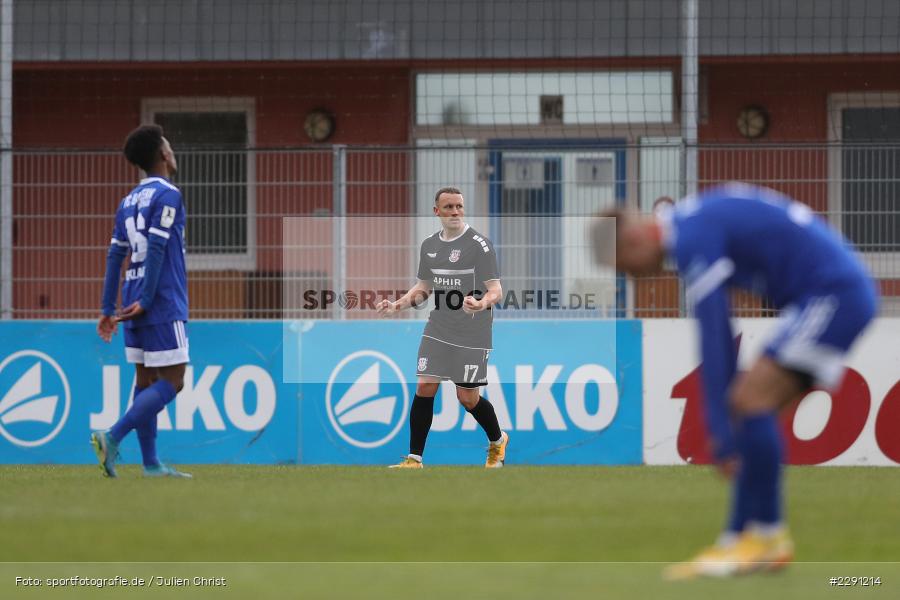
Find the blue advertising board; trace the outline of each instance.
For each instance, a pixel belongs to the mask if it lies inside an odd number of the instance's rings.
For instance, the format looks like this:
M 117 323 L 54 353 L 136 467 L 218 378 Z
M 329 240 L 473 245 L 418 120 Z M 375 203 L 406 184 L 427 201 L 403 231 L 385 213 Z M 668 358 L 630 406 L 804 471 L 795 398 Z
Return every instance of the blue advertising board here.
M 182 392 L 158 417 L 158 445 L 161 460 L 177 463 L 274 463 L 293 462 L 297 459 L 298 409 L 295 386 L 282 383 L 281 323 L 198 322 L 188 324 L 191 358 Z M 0 463 L 91 463 L 95 458 L 89 444 L 89 431 L 109 428 L 130 405 L 135 369 L 125 362 L 121 331 L 109 345 L 98 338 L 93 322 L 21 322 L 0 324 Z M 138 441 L 131 434 L 121 448 L 124 462 L 139 462 Z
M 509 320 L 494 323 L 494 345 L 483 395 L 493 404 L 502 428 L 512 436 L 507 460 L 514 464 L 639 464 L 642 460 L 642 410 L 641 327 L 639 321 L 535 321 Z M 337 464 L 389 464 L 408 452 L 408 412 L 415 390 L 417 351 L 423 326 L 422 322 L 356 322 L 308 322 L 285 333 L 286 377 L 301 384 L 301 462 Z M 455 386 L 445 382 L 435 400 L 435 416 L 425 451 L 428 464 L 473 464 L 483 459 L 486 437 L 456 399 Z
M 409 408 L 415 391 L 417 350 L 424 323 L 417 321 L 190 322 L 189 329 L 191 360 L 181 394 L 158 416 L 160 458 L 176 464 L 213 463 L 390 464 L 407 453 Z M 639 464 L 642 459 L 642 404 L 641 325 L 639 321 L 501 321 L 496 322 L 487 385 L 481 393 L 494 404 L 502 428 L 511 434 L 508 464 Z M 98 339 L 92 322 L 15 322 L 0 325 L 0 463 L 86 464 L 95 460 L 88 442 L 90 430 L 110 427 L 130 405 L 135 370 L 125 362 L 121 333 L 109 345 Z M 484 459 L 485 435 L 456 400 L 454 385 L 445 382 L 436 398 L 434 420 L 426 451 L 428 464 L 478 464 Z M 138 442 L 132 434 L 121 446 L 125 463 L 139 462 Z

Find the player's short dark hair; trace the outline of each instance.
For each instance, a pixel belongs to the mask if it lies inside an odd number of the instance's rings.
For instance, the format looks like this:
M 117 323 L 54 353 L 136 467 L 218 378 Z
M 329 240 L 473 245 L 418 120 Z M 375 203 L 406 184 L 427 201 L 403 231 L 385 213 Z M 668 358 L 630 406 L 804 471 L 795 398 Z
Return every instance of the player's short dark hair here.
M 158 125 L 143 125 L 133 130 L 128 136 L 125 141 L 123 153 L 129 162 L 145 171 L 149 171 L 158 162 L 163 142 L 163 129 Z
M 454 187 L 442 187 L 437 191 L 435 195 L 434 202 L 436 204 L 438 203 L 441 195 L 446 193 L 447 194 L 462 195 L 462 192 L 458 188 Z

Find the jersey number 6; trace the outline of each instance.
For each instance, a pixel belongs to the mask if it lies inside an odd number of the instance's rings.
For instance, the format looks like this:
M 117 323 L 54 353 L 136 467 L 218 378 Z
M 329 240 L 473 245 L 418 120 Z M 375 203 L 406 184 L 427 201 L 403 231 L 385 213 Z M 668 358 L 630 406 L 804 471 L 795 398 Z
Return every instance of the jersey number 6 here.
M 140 231 L 146 228 L 144 216 L 138 212 L 136 224 L 134 217 L 128 217 L 125 221 L 126 229 L 132 251 L 131 264 L 143 262 L 146 257 L 148 243 L 147 239 Z

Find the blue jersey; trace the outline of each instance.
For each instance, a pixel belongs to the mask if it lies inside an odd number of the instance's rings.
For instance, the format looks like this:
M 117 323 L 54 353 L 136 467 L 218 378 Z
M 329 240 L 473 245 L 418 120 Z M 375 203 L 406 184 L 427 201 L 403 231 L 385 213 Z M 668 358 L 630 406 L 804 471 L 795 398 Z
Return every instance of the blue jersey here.
M 686 283 L 686 300 L 699 322 L 703 365 L 702 374 L 710 433 L 722 443 L 730 442 L 727 390 L 736 372 L 737 356 L 731 327 L 727 287 L 752 291 L 766 298 L 777 308 L 804 306 L 812 297 L 845 296 L 846 290 L 863 290 L 863 296 L 874 296 L 873 282 L 850 244 L 807 207 L 772 190 L 744 184 L 732 183 L 710 189 L 679 202 L 674 209 L 660 217 L 665 243 Z
M 122 305 L 127 306 L 140 299 L 143 291 L 144 269 L 143 262 L 146 258 L 149 236 L 157 236 L 165 240 L 165 252 L 160 272 L 157 290 L 152 303 L 142 316 L 125 322 L 126 327 L 134 328 L 163 323 L 188 320 L 188 302 L 184 239 L 185 219 L 185 210 L 180 190 L 162 177 L 148 177 L 140 182 L 121 202 L 117 211 L 111 244 L 129 248 L 130 258 L 122 291 Z

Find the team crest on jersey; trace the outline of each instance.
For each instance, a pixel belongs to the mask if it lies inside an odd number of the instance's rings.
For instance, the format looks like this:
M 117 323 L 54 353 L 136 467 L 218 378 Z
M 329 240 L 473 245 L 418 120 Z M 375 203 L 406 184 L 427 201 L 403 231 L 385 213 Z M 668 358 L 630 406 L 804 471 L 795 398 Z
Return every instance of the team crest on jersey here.
M 425 371 L 427 367 L 428 359 L 427 357 L 420 357 L 418 360 L 418 371 Z
M 453 249 L 450 254 L 449 259 L 450 262 L 454 263 L 458 261 L 460 257 L 461 253 L 461 249 Z

